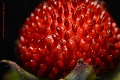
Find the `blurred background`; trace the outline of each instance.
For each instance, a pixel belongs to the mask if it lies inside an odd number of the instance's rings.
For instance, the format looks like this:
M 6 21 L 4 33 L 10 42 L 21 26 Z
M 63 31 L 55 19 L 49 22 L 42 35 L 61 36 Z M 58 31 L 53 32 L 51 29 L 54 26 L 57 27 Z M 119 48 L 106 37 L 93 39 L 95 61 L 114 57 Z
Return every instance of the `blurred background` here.
M 26 18 L 34 9 L 38 4 L 42 2 L 42 0 L 4 0 L 0 0 L 0 60 L 4 59 L 11 60 L 17 62 L 17 64 L 21 64 L 15 53 L 15 42 L 18 36 L 19 29 L 22 25 L 24 22 Z M 118 26 L 120 26 L 120 5 L 119 0 L 104 0 L 106 3 L 108 7 L 108 9 L 110 13 L 116 22 L 117 22 Z M 4 34 L 3 33 L 3 29 L 2 25 L 3 21 L 2 20 L 4 16 Z M 4 5 L 5 9 L 4 13 L 5 13 L 3 17 L 3 1 L 4 1 Z M 2 36 L 4 35 L 4 37 Z

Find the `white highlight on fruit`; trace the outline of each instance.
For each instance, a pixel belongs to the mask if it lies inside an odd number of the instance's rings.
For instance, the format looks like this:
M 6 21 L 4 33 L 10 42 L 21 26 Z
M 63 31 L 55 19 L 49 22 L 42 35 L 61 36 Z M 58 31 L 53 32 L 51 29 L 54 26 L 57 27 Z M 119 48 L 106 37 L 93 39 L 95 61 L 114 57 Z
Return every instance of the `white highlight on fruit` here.
M 114 28 L 114 31 L 117 32 L 118 30 L 118 28 Z
M 40 17 L 36 16 L 35 19 L 38 20 L 39 18 Z
M 47 8 L 50 10 L 52 10 L 52 8 L 50 7 Z
M 61 47 L 59 43 L 57 46 L 57 49 L 60 49 Z
M 52 44 L 54 41 L 52 37 L 52 35 L 48 35 L 47 38 L 47 40 L 51 42 Z
M 117 37 L 118 40 L 120 40 L 120 34 L 118 34 Z
M 100 6 L 100 4 L 97 4 L 97 10 Z
M 86 0 L 86 3 L 90 2 L 88 1 L 90 0 Z
M 32 26 L 34 26 L 36 24 L 32 22 Z
M 38 7 L 37 9 L 38 13 L 40 10 Z
M 32 14 L 31 12 L 31 16 L 34 16 L 33 12 Z
M 113 27 L 116 27 L 117 25 L 114 21 L 112 24 Z
M 82 39 L 81 38 L 81 43 L 85 43 L 86 42 Z
M 21 41 L 24 41 L 24 37 L 22 36 L 20 37 Z
M 43 9 L 46 9 L 47 8 L 47 4 L 45 3 L 44 2 Z
M 33 47 L 30 46 L 30 49 L 33 50 Z

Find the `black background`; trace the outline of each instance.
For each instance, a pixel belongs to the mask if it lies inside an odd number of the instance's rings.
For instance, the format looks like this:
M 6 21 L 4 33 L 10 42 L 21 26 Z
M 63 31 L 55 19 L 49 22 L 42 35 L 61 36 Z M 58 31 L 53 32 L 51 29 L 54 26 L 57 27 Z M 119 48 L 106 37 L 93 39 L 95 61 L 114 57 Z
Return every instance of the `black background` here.
M 2 32 L 2 21 L 3 23 L 2 18 L 3 18 L 2 13 L 3 12 L 2 7 L 3 4 L 1 3 L 4 1 L 0 0 L 0 22 L 1 20 L 0 25 L 1 23 L 0 28 L 0 43 L 1 41 L 0 46 L 0 60 L 5 59 L 14 61 L 18 63 L 19 65 L 20 63 L 20 62 L 18 58 L 16 57 L 15 52 L 15 42 L 18 36 L 18 32 L 20 27 L 21 27 L 24 22 L 26 18 L 34 9 L 40 2 L 41 4 L 41 0 L 4 0 L 5 6 L 5 21 L 4 34 L 4 38 L 1 36 L 3 35 Z M 119 0 L 105 0 L 106 4 L 107 2 L 108 8 L 108 9 L 110 13 L 117 23 L 119 27 L 120 25 L 120 5 Z

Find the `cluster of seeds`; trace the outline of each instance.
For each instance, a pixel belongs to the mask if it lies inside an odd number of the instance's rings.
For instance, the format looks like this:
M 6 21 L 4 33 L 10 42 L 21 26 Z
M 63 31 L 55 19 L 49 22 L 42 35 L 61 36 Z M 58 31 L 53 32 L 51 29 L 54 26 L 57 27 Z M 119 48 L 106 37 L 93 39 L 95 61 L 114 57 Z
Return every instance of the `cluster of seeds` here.
M 35 9 L 27 19 L 23 26 L 20 30 L 19 40 L 18 47 L 18 51 L 22 62 L 25 67 L 32 70 L 34 73 L 42 77 L 48 77 L 51 79 L 56 79 L 56 77 L 59 77 L 64 76 L 70 72 L 76 65 L 77 61 L 81 58 L 87 63 L 93 66 L 98 73 L 101 73 L 105 71 L 113 69 L 116 65 L 118 61 L 118 58 L 120 58 L 120 30 L 117 26 L 113 19 L 105 8 L 103 3 L 97 0 L 48 0 L 38 5 Z

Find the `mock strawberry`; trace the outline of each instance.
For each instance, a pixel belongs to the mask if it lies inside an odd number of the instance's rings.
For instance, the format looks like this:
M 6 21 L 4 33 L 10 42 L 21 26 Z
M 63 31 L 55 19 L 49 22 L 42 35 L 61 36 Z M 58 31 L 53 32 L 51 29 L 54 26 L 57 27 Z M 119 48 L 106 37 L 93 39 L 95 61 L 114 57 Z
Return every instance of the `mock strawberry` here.
M 52 79 L 54 79 L 65 76 L 67 74 L 76 66 L 77 61 L 81 58 L 87 63 L 91 65 L 93 65 L 95 71 L 99 74 L 109 70 L 112 70 L 117 64 L 120 57 L 120 30 L 114 20 L 101 2 L 97 0 L 47 0 L 49 1 L 45 1 L 38 5 L 28 18 L 27 18 L 20 31 L 18 46 L 18 50 L 20 58 L 22 62 L 25 67 L 31 70 L 37 75 L 41 77 L 48 77 Z

